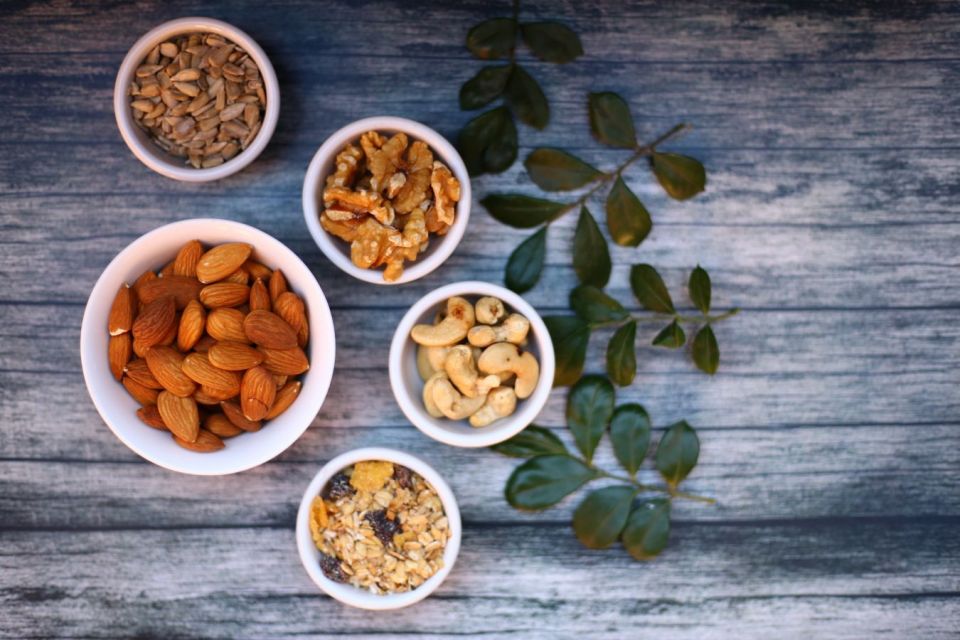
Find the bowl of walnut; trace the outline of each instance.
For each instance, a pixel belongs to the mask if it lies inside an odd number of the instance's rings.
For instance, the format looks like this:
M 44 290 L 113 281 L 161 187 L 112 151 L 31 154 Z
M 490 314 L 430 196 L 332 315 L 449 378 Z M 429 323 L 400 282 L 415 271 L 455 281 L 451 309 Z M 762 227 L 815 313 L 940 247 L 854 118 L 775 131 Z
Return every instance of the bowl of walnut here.
M 275 72 L 265 53 L 251 37 L 232 25 L 211 18 L 189 17 L 163 23 L 142 36 L 127 53 L 117 74 L 113 96 L 115 117 L 123 139 L 137 158 L 152 170 L 170 178 L 191 182 L 212 181 L 236 173 L 251 163 L 268 144 L 278 120 L 280 105 L 278 82 Z
M 462 531 L 459 509 L 452 490 L 435 470 L 419 458 L 397 450 L 376 447 L 357 449 L 337 456 L 321 468 L 304 493 L 297 516 L 296 535 L 299 556 L 310 578 L 328 595 L 348 605 L 373 610 L 397 609 L 419 602 L 437 589 L 451 571 L 458 555 Z
M 415 280 L 433 271 L 449 257 L 459 244 L 467 226 L 471 200 L 469 177 L 462 159 L 452 145 L 438 133 L 422 124 L 398 117 L 371 117 L 354 122 L 333 133 L 317 151 L 307 170 L 302 193 L 304 217 L 310 233 L 320 249 L 336 266 L 357 279 L 374 284 L 401 284 Z
M 137 455 L 173 471 L 201 475 L 220 475 L 238 472 L 264 463 L 288 448 L 308 428 L 326 397 L 332 375 L 335 350 L 334 328 L 328 305 L 316 279 L 299 258 L 279 241 L 252 227 L 228 220 L 196 219 L 172 223 L 145 234 L 120 252 L 105 269 L 90 294 L 81 326 L 81 360 L 86 385 L 97 410 L 113 433 Z

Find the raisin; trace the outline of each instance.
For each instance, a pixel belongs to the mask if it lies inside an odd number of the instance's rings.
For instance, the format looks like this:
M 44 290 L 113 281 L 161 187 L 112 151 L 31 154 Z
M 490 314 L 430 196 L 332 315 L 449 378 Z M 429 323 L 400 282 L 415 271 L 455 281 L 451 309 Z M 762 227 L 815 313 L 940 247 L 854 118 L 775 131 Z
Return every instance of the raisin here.
M 327 578 L 336 582 L 346 582 L 347 578 L 341 567 L 339 560 L 335 557 L 321 552 L 319 555 L 319 562 L 322 572 Z
M 395 464 L 394 467 L 394 477 L 399 485 L 400 486 L 405 489 L 411 489 L 413 486 L 413 481 L 412 472 L 407 468 L 401 465 Z
M 335 501 L 345 496 L 352 494 L 355 490 L 350 484 L 350 480 L 344 473 L 340 472 L 331 479 L 326 486 L 323 493 L 323 497 Z
M 398 520 L 392 520 L 387 517 L 386 510 L 379 510 L 377 511 L 369 512 L 365 515 L 365 519 L 369 522 L 376 536 L 385 546 L 391 543 L 395 534 L 399 533 L 401 528 Z

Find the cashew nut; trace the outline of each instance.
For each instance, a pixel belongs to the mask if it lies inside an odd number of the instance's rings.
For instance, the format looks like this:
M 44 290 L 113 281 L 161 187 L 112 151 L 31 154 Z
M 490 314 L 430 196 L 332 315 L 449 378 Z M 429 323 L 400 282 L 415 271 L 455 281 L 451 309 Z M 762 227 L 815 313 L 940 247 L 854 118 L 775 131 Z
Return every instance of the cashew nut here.
M 523 316 L 513 312 L 498 326 L 478 325 L 471 328 L 467 335 L 470 344 L 481 347 L 485 347 L 496 342 L 509 342 L 515 344 L 520 344 L 526 339 L 530 326 L 529 321 Z
M 491 375 L 481 378 L 477 370 L 471 348 L 465 345 L 458 345 L 449 349 L 443 368 L 450 380 L 462 394 L 470 398 L 486 395 L 488 391 L 500 385 L 500 379 L 498 375 Z
M 497 374 L 507 371 L 516 374 L 515 392 L 518 398 L 523 399 L 529 397 L 533 392 L 537 384 L 539 376 L 539 366 L 535 357 L 529 352 L 520 353 L 519 349 L 516 345 L 506 342 L 500 342 L 486 348 L 476 364 L 482 373 Z
M 431 417 L 440 418 L 445 415 L 437 406 L 433 398 L 434 388 L 435 384 L 440 380 L 447 380 L 447 375 L 441 371 L 435 373 L 427 379 L 424 386 L 422 395 L 425 408 Z
M 417 345 L 416 363 L 417 369 L 421 379 L 425 381 L 431 377 L 437 370 L 432 365 L 429 358 L 429 351 L 430 347 L 425 347 L 421 345 Z
M 466 335 L 468 331 L 475 323 L 475 317 L 473 305 L 463 298 L 456 296 L 449 299 L 446 306 L 446 316 L 436 325 L 419 324 L 414 326 L 411 332 L 412 339 L 419 344 L 427 346 L 449 346 L 461 341 Z
M 431 367 L 436 371 L 443 371 L 444 367 L 444 362 L 451 347 L 443 346 L 438 347 L 422 347 L 426 352 L 428 361 Z
M 438 410 L 447 418 L 453 420 L 463 420 L 475 413 L 486 403 L 486 396 L 482 395 L 475 398 L 469 398 L 461 395 L 445 376 L 435 380 L 432 386 L 432 398 Z
M 517 396 L 513 388 L 507 387 L 497 387 L 489 392 L 486 399 L 486 403 L 477 412 L 470 416 L 469 423 L 474 427 L 484 427 L 499 419 L 510 415 L 514 412 L 517 402 Z
M 502 301 L 494 297 L 486 296 L 479 299 L 475 304 L 475 313 L 477 322 L 488 325 L 495 325 L 506 313 L 504 305 Z

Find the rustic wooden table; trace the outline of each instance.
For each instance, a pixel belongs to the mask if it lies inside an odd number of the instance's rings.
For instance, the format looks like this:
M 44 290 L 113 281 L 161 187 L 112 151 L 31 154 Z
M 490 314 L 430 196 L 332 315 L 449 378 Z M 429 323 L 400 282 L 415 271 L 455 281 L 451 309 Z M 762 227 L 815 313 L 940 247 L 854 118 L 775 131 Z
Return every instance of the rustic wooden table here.
M 570 532 L 571 503 L 532 516 L 507 507 L 501 489 L 515 462 L 484 450 L 454 449 L 429 440 L 407 423 L 389 393 L 386 359 L 392 329 L 411 302 L 441 284 L 469 277 L 499 282 L 508 251 L 524 236 L 491 220 L 475 197 L 499 189 L 530 189 L 521 166 L 474 182 L 474 212 L 464 242 L 444 267 L 410 286 L 382 288 L 355 282 L 333 267 L 310 240 L 301 215 L 300 188 L 307 162 L 328 133 L 359 116 L 385 113 L 417 118 L 452 138 L 470 115 L 457 109 L 458 86 L 479 68 L 463 48 L 465 31 L 482 18 L 509 12 L 506 3 L 295 2 L 192 3 L 14 2 L 0 6 L 0 423 L 0 637 L 231 637 L 449 635 L 532 638 L 590 637 L 767 638 L 955 637 L 960 629 L 960 322 L 960 181 L 960 5 L 934 2 L 523 3 L 524 17 L 563 19 L 581 34 L 587 55 L 565 67 L 529 61 L 554 106 L 551 125 L 543 132 L 521 128 L 521 157 L 534 146 L 562 146 L 606 167 L 612 155 L 590 139 L 584 99 L 589 90 L 615 89 L 630 99 L 644 138 L 687 120 L 697 129 L 671 147 L 702 157 L 711 176 L 707 194 L 686 203 L 669 202 L 646 176 L 629 180 L 654 213 L 655 231 L 638 250 L 617 249 L 611 291 L 626 301 L 628 264 L 651 261 L 678 290 L 698 260 L 712 272 L 717 306 L 740 305 L 745 313 L 717 327 L 724 360 L 715 379 L 697 372 L 683 355 L 642 347 L 638 380 L 619 397 L 643 402 L 660 426 L 684 417 L 699 428 L 704 449 L 689 490 L 719 497 L 718 507 L 679 503 L 669 550 L 649 565 L 632 562 L 621 549 L 599 552 L 582 549 Z M 138 235 L 170 221 L 209 214 L 249 222 L 281 239 L 310 265 L 331 302 L 339 341 L 331 394 L 309 432 L 279 458 L 247 473 L 221 478 L 188 477 L 157 468 L 128 451 L 101 422 L 83 386 L 78 349 L 80 319 L 88 293 L 107 261 Z M 186 185 L 157 176 L 136 161 L 120 140 L 110 105 L 115 71 L 131 42 L 160 21 L 189 14 L 218 16 L 245 29 L 264 46 L 281 76 L 282 113 L 274 141 L 250 169 L 216 184 Z M 405 611 L 378 614 L 346 608 L 319 594 L 299 564 L 292 532 L 300 492 L 322 463 L 341 451 L 365 445 L 386 445 L 419 453 L 447 477 L 460 501 L 465 527 L 461 559 L 436 595 Z M 567 264 L 573 216 L 552 229 L 546 277 L 526 298 L 543 311 L 560 312 L 574 277 Z M 538 421 L 562 432 L 564 392 L 557 391 Z M 595 343 L 588 367 L 600 370 L 603 356 Z

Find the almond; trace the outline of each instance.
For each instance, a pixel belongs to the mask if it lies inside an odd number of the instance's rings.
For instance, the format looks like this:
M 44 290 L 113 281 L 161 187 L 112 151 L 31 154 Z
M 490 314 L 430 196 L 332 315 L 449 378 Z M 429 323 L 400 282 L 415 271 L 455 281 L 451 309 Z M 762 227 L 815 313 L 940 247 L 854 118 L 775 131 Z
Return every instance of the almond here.
M 219 404 L 225 416 L 236 426 L 248 432 L 254 432 L 259 431 L 262 425 L 260 421 L 253 421 L 249 420 L 244 416 L 242 411 L 237 403 L 224 401 Z
M 176 340 L 180 318 L 179 314 L 175 314 L 174 322 L 171 324 L 170 328 L 165 336 L 158 344 L 164 346 L 168 346 L 173 345 Z
M 279 295 L 274 304 L 274 311 L 278 315 L 292 327 L 295 332 L 299 332 L 302 326 L 307 323 L 305 308 L 303 301 L 298 295 L 287 290 Z
M 274 378 L 278 391 L 284 387 L 289 379 L 289 375 L 283 375 L 273 374 Z
M 228 282 L 218 282 L 218 283 L 207 285 L 200 291 L 199 298 L 202 303 L 208 308 L 234 307 L 246 303 L 249 298 L 250 289 L 247 285 Z
M 197 240 L 191 240 L 181 247 L 174 260 L 172 271 L 173 275 L 184 276 L 192 278 L 196 277 L 196 271 L 198 262 L 204 251 L 202 244 Z
M 144 386 L 125 375 L 122 380 L 122 384 L 130 395 L 140 404 L 145 406 L 157 404 L 158 391 Z
M 157 279 L 157 275 L 152 270 L 148 270 L 139 276 L 132 286 L 133 291 L 136 295 L 139 301 L 142 301 L 141 293 L 141 289 L 144 285 L 146 283 Z
M 276 395 L 276 384 L 271 374 L 260 365 L 247 370 L 242 380 L 240 392 L 241 408 L 244 416 L 250 421 L 258 421 L 264 418 L 274 402 Z
M 212 346 L 207 354 L 211 364 L 221 369 L 229 371 L 244 371 L 260 364 L 264 359 L 264 354 L 258 350 L 244 343 L 228 341 L 221 341 Z
M 306 348 L 309 338 L 309 322 L 304 322 L 301 326 L 297 333 L 298 345 L 302 348 Z
M 224 444 L 218 436 L 201 428 L 193 441 L 181 438 L 174 434 L 173 439 L 177 444 L 186 449 L 197 452 L 204 453 L 217 451 L 224 448 Z
M 132 354 L 132 339 L 129 333 L 121 333 L 123 334 L 110 336 L 108 346 L 108 362 L 112 374 L 117 381 L 122 380 L 124 369 Z
M 222 438 L 229 438 L 244 433 L 244 431 L 232 423 L 227 417 L 222 414 L 212 414 L 205 419 L 204 424 L 204 428 L 214 434 Z
M 238 374 L 214 366 L 209 360 L 207 354 L 199 353 L 191 353 L 185 357 L 181 365 L 182 371 L 196 383 L 202 385 L 204 389 L 214 388 L 231 397 L 239 394 L 240 380 Z
M 212 406 L 217 405 L 225 399 L 217 397 L 206 392 L 202 386 L 194 392 L 193 397 L 198 404 Z
M 193 442 L 197 440 L 199 432 L 199 415 L 197 405 L 193 398 L 178 396 L 168 391 L 163 391 L 158 394 L 157 407 L 165 425 L 177 437 L 188 442 Z
M 154 405 L 148 405 L 137 410 L 136 414 L 143 423 L 153 428 L 161 430 L 168 430 L 160 415 L 158 408 Z
M 249 284 L 250 277 L 248 273 L 242 266 L 224 279 L 225 282 L 229 282 L 246 285 Z
M 252 246 L 245 243 L 228 243 L 214 247 L 202 255 L 197 266 L 197 278 L 204 283 L 212 283 L 224 279 L 244 264 L 252 252 Z
M 269 290 L 271 301 L 275 302 L 282 293 L 288 290 L 287 282 L 283 273 L 279 270 L 274 271 L 269 280 Z
M 279 375 L 298 375 L 305 372 L 309 369 L 309 362 L 303 350 L 298 347 L 280 350 L 261 347 L 261 351 L 264 357 L 262 365 L 271 373 Z
M 250 274 L 251 278 L 257 278 L 268 281 L 272 274 L 272 272 L 268 267 L 258 262 L 249 259 L 242 267 Z
M 192 395 L 196 389 L 194 381 L 184 373 L 181 367 L 184 358 L 183 354 L 168 346 L 157 346 L 150 349 L 145 356 L 150 371 L 166 391 L 181 397 L 187 397 Z
M 139 358 L 145 358 L 145 356 L 150 347 L 145 345 L 142 341 L 140 341 L 135 337 L 132 342 L 132 348 L 135 355 Z
M 141 301 L 148 304 L 157 299 L 168 296 L 174 296 L 177 309 L 184 309 L 190 300 L 197 299 L 203 285 L 194 278 L 182 276 L 170 275 L 145 282 L 140 288 L 138 294 Z
M 207 333 L 218 341 L 231 341 L 249 343 L 244 327 L 245 314 L 241 310 L 230 308 L 221 308 L 210 311 L 207 317 Z
M 302 386 L 301 381 L 294 381 L 285 385 L 277 392 L 275 402 L 266 415 L 266 419 L 274 419 L 285 411 L 291 406 L 298 396 Z
M 169 334 L 171 327 L 175 327 L 176 311 L 174 297 L 166 296 L 154 300 L 146 305 L 133 323 L 132 330 L 133 335 L 145 348 L 149 348 L 165 339 Z
M 271 299 L 267 288 L 262 279 L 258 278 L 251 287 L 250 291 L 249 302 L 250 310 L 262 310 L 271 311 Z
M 179 350 L 183 352 L 189 351 L 193 349 L 204 333 L 206 325 L 206 311 L 202 305 L 196 300 L 191 300 L 184 309 L 180 317 L 179 328 L 177 335 L 177 345 Z
M 243 325 L 246 336 L 251 341 L 260 346 L 275 349 L 290 349 L 298 346 L 296 331 L 279 316 L 267 310 L 252 311 L 245 317 Z
M 207 352 L 213 345 L 217 344 L 217 340 L 208 334 L 204 334 L 197 342 L 192 349 L 197 352 Z
M 212 398 L 218 402 L 236 399 L 239 391 L 224 389 L 225 388 L 206 386 L 201 386 L 200 390 L 205 397 Z
M 125 284 L 120 287 L 115 297 L 110 310 L 108 318 L 108 331 L 111 336 L 116 336 L 130 331 L 134 321 L 138 306 L 137 297 L 135 291 Z
M 149 369 L 145 359 L 138 358 L 128 362 L 124 370 L 127 375 L 135 381 L 144 386 L 151 389 L 161 389 L 163 388 L 155 378 Z
M 161 269 L 158 273 L 158 277 L 162 278 L 171 276 L 173 273 L 174 261 L 171 261 L 161 268 Z

